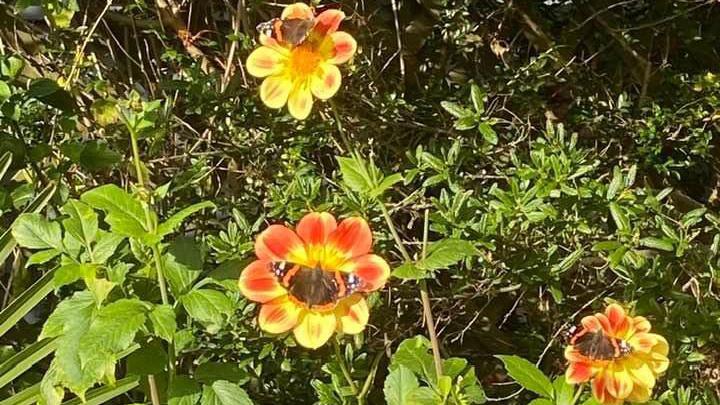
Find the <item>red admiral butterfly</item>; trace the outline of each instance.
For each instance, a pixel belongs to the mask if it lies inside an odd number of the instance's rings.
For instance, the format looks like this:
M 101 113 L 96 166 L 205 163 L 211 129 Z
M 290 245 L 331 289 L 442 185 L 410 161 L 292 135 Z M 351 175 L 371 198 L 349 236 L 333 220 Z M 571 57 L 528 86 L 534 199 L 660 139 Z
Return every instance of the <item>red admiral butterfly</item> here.
M 594 360 L 614 360 L 622 358 L 633 352 L 633 348 L 624 340 L 608 336 L 601 330 L 592 331 L 584 327 L 578 331 L 576 327 L 572 327 L 569 332 L 570 338 L 569 343 L 582 355 Z
M 286 261 L 271 262 L 270 270 L 288 290 L 290 295 L 311 309 L 322 309 L 333 305 L 340 299 L 350 295 L 362 287 L 362 280 L 354 274 L 337 271 L 328 271 L 317 268 L 310 268 Z
M 275 39 L 280 42 L 288 43 L 294 46 L 298 45 L 305 41 L 315 24 L 315 20 L 311 18 L 306 19 L 302 18 L 291 18 L 285 19 L 273 18 L 275 19 L 258 24 L 256 28 L 262 34 Z

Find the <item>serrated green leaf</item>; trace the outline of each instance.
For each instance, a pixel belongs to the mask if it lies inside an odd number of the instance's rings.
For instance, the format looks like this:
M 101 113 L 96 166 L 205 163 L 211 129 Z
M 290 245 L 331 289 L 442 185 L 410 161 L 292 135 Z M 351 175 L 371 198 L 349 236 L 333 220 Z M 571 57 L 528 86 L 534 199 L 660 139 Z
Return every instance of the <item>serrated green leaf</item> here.
M 383 194 L 386 191 L 395 184 L 403 181 L 403 176 L 398 173 L 391 175 L 384 178 L 377 187 L 374 188 L 370 193 L 370 197 L 376 198 Z
M 344 183 L 352 190 L 359 193 L 366 193 L 373 189 L 372 179 L 370 178 L 368 170 L 365 166 L 366 162 L 358 157 L 337 157 L 337 159 L 343 178 Z
M 446 268 L 455 264 L 468 257 L 480 254 L 471 242 L 458 239 L 444 239 L 433 243 L 429 246 L 426 258 L 417 262 L 417 267 L 426 270 L 434 270 Z
M 86 246 L 90 246 L 95 240 L 98 229 L 98 217 L 94 210 L 84 203 L 78 200 L 70 199 L 60 210 L 69 217 L 62 221 L 66 232 L 70 234 Z
M 237 385 L 223 380 L 214 382 L 211 386 L 205 386 L 202 394 L 201 405 L 252 405 L 253 403 L 245 391 Z
M 385 381 L 383 390 L 386 403 L 389 405 L 406 405 L 408 402 L 410 394 L 417 388 L 419 387 L 419 383 L 414 373 L 408 368 L 402 365 L 400 365 L 388 375 Z
M 49 250 L 44 250 L 33 253 L 30 257 L 25 265 L 26 267 L 30 267 L 34 265 L 43 264 L 53 259 L 62 253 L 62 252 L 56 249 L 47 249 Z
M 108 184 L 86 192 L 82 195 L 81 200 L 96 209 L 102 210 L 106 212 L 105 221 L 111 226 L 113 231 L 122 235 L 141 239 L 147 235 L 148 231 L 146 227 L 146 216 L 145 211 L 141 203 L 116 185 Z M 153 213 L 151 220 L 156 220 Z
M 181 302 L 190 317 L 196 320 L 205 326 L 210 333 L 215 333 L 224 325 L 226 321 L 231 315 L 234 309 L 232 301 L 223 293 L 219 291 L 207 289 L 190 290 L 188 293 L 181 297 Z
M 498 355 L 496 357 L 503 362 L 510 377 L 520 384 L 523 387 L 545 398 L 553 398 L 554 390 L 552 383 L 548 377 L 533 364 L 527 360 L 518 356 Z
M 202 393 L 200 385 L 193 379 L 187 376 L 176 376 L 173 380 L 168 391 L 168 405 L 196 405 L 201 398 Z
M 50 222 L 38 213 L 28 213 L 20 215 L 14 224 L 12 230 L 12 235 L 20 246 L 32 249 L 50 249 L 63 250 L 62 237 L 62 232 L 59 224 L 55 222 Z
M 169 342 L 173 340 L 177 327 L 176 319 L 174 309 L 169 305 L 158 305 L 149 313 L 149 317 L 152 323 L 154 332 L 155 335 Z
M 181 225 L 184 220 L 195 213 L 207 208 L 214 208 L 215 204 L 208 201 L 203 202 L 191 205 L 181 210 L 173 215 L 157 227 L 156 235 L 161 238 L 173 232 Z
M 417 280 L 431 277 L 431 274 L 428 270 L 419 268 L 413 263 L 405 263 L 393 270 L 392 276 L 398 278 L 405 280 Z

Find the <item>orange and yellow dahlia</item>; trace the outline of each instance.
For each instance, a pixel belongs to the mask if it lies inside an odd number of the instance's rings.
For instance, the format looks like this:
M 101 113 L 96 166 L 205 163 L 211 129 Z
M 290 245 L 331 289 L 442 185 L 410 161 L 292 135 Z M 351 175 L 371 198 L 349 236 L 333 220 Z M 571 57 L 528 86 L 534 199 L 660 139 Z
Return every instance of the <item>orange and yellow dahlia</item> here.
M 620 405 L 627 401 L 637 403 L 643 403 L 649 401 L 658 376 L 666 370 L 669 364 L 668 355 L 668 343 L 661 335 L 650 333 L 651 325 L 647 319 L 641 316 L 629 316 L 621 305 L 611 303 L 604 312 L 582 318 L 582 328 L 565 351 L 565 357 L 570 364 L 566 372 L 567 383 L 574 384 L 592 381 L 592 394 L 598 402 L 607 405 Z
M 246 298 L 262 304 L 257 321 L 261 329 L 272 334 L 279 334 L 292 330 L 296 341 L 302 346 L 315 349 L 325 344 L 335 331 L 350 334 L 357 334 L 363 331 L 368 321 L 369 311 L 365 295 L 384 286 L 390 274 L 388 263 L 379 256 L 370 253 L 372 242 L 372 234 L 366 221 L 358 217 L 347 218 L 338 224 L 332 214 L 315 212 L 303 217 L 294 231 L 282 225 L 272 225 L 259 235 L 255 244 L 256 260 L 244 269 L 239 280 L 240 289 Z
M 314 97 L 323 100 L 331 98 L 339 89 L 341 82 L 341 74 L 337 65 L 348 61 L 354 54 L 357 47 L 355 40 L 350 34 L 337 30 L 345 15 L 342 11 L 333 9 L 324 11 L 316 16 L 312 8 L 304 3 L 295 3 L 284 8 L 281 16 L 282 20 L 313 19 L 313 26 L 303 41 L 296 45 L 261 33 L 260 38 L 261 46 L 250 54 L 246 63 L 248 73 L 259 78 L 264 78 L 260 88 L 260 99 L 270 108 L 281 108 L 287 103 L 290 114 L 297 119 L 306 119 L 311 111 Z

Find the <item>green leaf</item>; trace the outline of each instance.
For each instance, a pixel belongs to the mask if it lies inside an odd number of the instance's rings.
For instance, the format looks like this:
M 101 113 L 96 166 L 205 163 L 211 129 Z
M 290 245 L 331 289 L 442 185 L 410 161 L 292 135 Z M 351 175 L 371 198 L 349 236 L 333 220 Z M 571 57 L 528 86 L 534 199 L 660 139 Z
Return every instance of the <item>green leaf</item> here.
M 617 194 L 621 189 L 623 187 L 624 181 L 621 169 L 616 165 L 613 170 L 613 177 L 608 187 L 606 194 L 606 200 L 613 200 Z
M 234 310 L 233 302 L 223 293 L 219 291 L 208 289 L 197 289 L 189 292 L 181 297 L 181 302 L 190 317 L 198 321 L 206 327 L 209 333 L 215 333 L 223 326 Z
M 200 385 L 190 377 L 181 375 L 174 377 L 168 391 L 168 405 L 196 405 L 200 399 L 202 394 Z
M 43 209 L 54 195 L 57 189 L 56 183 L 51 183 L 40 192 L 27 206 L 23 212 L 31 212 L 36 213 Z M 16 240 L 13 238 L 12 231 L 14 224 L 1 235 L 0 236 L 0 262 L 4 262 L 5 260 L 16 246 Z
M 0 81 L 0 103 L 4 102 L 12 96 L 12 92 L 9 86 L 5 81 L 1 80 Z
M 137 238 L 142 238 L 147 235 L 145 211 L 141 203 L 132 196 L 114 184 L 108 184 L 86 192 L 82 195 L 81 200 L 96 209 L 104 210 L 106 213 L 105 221 L 111 226 L 113 231 L 125 236 Z
M 210 386 L 204 386 L 201 402 L 201 405 L 252 405 L 253 403 L 245 391 L 237 385 L 229 382 L 220 380 L 221 381 L 216 381 Z
M 167 279 L 171 291 L 174 297 L 179 297 L 185 293 L 192 285 L 197 278 L 201 274 L 203 266 L 203 260 L 202 249 L 190 238 L 182 237 L 174 240 L 168 248 L 166 254 L 163 254 L 165 275 Z
M 13 226 L 12 234 L 18 244 L 24 247 L 32 249 L 52 249 L 63 250 L 61 226 L 58 223 L 49 221 L 37 213 L 28 213 L 20 215 Z
M 564 375 L 560 375 L 562 376 L 557 377 L 553 383 L 554 390 L 555 396 L 555 403 L 552 405 L 573 405 L 573 403 L 575 392 L 575 387 L 572 385 L 567 383 Z
M 473 115 L 473 112 L 468 109 L 463 107 L 456 103 L 447 101 L 442 101 L 441 104 L 442 108 L 452 115 L 456 118 L 461 119 Z
M 65 90 L 58 85 L 56 81 L 46 78 L 40 78 L 32 81 L 28 89 L 25 93 L 27 97 L 34 98 L 46 104 L 56 108 L 66 113 L 73 113 L 77 108 L 74 98 Z
M 236 362 L 224 363 L 208 361 L 201 364 L 195 369 L 194 376 L 197 381 L 206 384 L 211 384 L 215 381 L 222 380 L 234 383 L 242 384 L 249 379 L 248 373 L 241 368 Z
M 401 342 L 391 360 L 391 370 L 395 370 L 398 366 L 403 366 L 413 371 L 416 375 L 420 375 L 424 380 L 434 386 L 437 381 L 437 377 L 432 356 L 428 352 L 430 348 L 430 343 L 424 336 L 417 336 Z
M 23 68 L 25 63 L 24 60 L 17 56 L 11 56 L 0 63 L 0 74 L 1 74 L 12 79 L 16 78 Z
M 428 387 L 419 387 L 411 392 L 408 398 L 407 405 L 436 405 L 445 403 L 446 401 L 438 395 L 436 393 L 432 388 Z
M 428 270 L 420 268 L 413 263 L 405 263 L 398 267 L 392 272 L 392 276 L 398 278 L 405 280 L 417 280 L 431 277 Z
M 496 145 L 498 142 L 498 137 L 496 132 L 488 122 L 482 122 L 478 124 L 478 129 L 482 136 L 485 141 L 492 145 Z
M 613 202 L 609 204 L 611 215 L 618 229 L 621 233 L 625 233 L 630 231 L 630 222 L 628 217 L 623 208 L 617 204 L 617 203 Z
M 443 361 L 443 374 L 450 377 L 454 379 L 458 376 L 468 367 L 468 361 L 462 358 L 450 358 Z
M 475 111 L 478 115 L 483 114 L 485 110 L 484 100 L 485 94 L 483 90 L 476 84 L 473 83 L 471 86 L 471 100 L 473 104 Z
M 46 263 L 61 254 L 62 252 L 56 249 L 47 249 L 49 250 L 44 250 L 33 253 L 28 260 L 25 266 L 28 267 L 35 265 L 42 264 Z
M 401 365 L 388 375 L 385 381 L 383 390 L 386 403 L 389 405 L 403 405 L 407 404 L 410 393 L 419 387 L 419 383 L 414 373 L 407 367 Z
M 424 260 L 418 261 L 417 266 L 422 269 L 431 270 L 443 269 L 455 264 L 468 257 L 479 254 L 479 252 L 471 242 L 457 239 L 444 239 L 433 243 L 429 246 L 427 256 Z
M 373 183 L 368 171 L 365 161 L 358 157 L 354 156 L 350 158 L 346 157 L 337 157 L 337 159 L 343 178 L 344 183 L 352 190 L 359 193 L 366 193 L 373 189 Z
M 381 195 L 391 187 L 395 184 L 403 181 L 403 176 L 398 173 L 391 175 L 384 178 L 377 187 L 374 188 L 370 193 L 370 197 L 375 198 L 379 197 Z
M 125 236 L 99 230 L 97 234 L 97 241 L 92 248 L 93 256 L 92 258 L 94 263 L 101 264 L 105 264 L 110 257 L 114 254 L 120 244 L 125 238 Z
M 559 263 L 551 268 L 551 274 L 556 275 L 561 274 L 570 269 L 581 259 L 585 251 L 582 246 L 571 253 L 567 256 Z
M 193 214 L 206 208 L 213 208 L 216 206 L 212 202 L 206 201 L 200 203 L 194 204 L 183 209 L 173 215 L 157 227 L 156 235 L 161 238 L 175 231 L 182 223 L 185 219 Z
M 158 305 L 149 313 L 149 317 L 152 323 L 155 335 L 169 342 L 171 342 L 177 329 L 175 313 L 171 305 Z
M 537 398 L 530 402 L 529 405 L 556 405 L 550 399 L 542 398 Z
M 674 247 L 672 239 L 668 238 L 645 237 L 639 240 L 640 245 L 654 249 L 670 252 L 674 252 Z
M 517 356 L 499 355 L 497 356 L 504 364 L 510 377 L 520 384 L 523 387 L 545 398 L 553 398 L 554 393 L 554 389 L 552 384 L 548 377 L 543 374 L 536 366 L 527 360 Z
M 54 272 L 53 283 L 54 287 L 57 288 L 73 283 L 78 280 L 82 279 L 89 280 L 94 279 L 97 269 L 97 265 L 82 263 L 70 263 L 59 268 Z
M 622 246 L 622 243 L 621 243 L 617 241 L 602 241 L 594 244 L 592 248 L 593 253 L 594 252 L 599 251 L 607 251 L 614 250 Z
M 70 234 L 87 247 L 89 247 L 95 240 L 98 229 L 98 217 L 94 210 L 84 203 L 74 199 L 70 199 L 60 210 L 69 217 L 62 221 L 66 232 Z

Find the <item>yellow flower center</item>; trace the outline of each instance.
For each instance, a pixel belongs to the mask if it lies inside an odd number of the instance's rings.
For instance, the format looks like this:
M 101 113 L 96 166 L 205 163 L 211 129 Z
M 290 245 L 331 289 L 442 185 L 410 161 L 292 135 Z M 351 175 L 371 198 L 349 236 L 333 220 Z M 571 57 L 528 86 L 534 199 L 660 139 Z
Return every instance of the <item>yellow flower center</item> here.
M 289 62 L 289 67 L 293 75 L 303 78 L 309 77 L 311 75 L 315 72 L 322 60 L 321 54 L 308 45 L 302 45 L 292 50 Z

